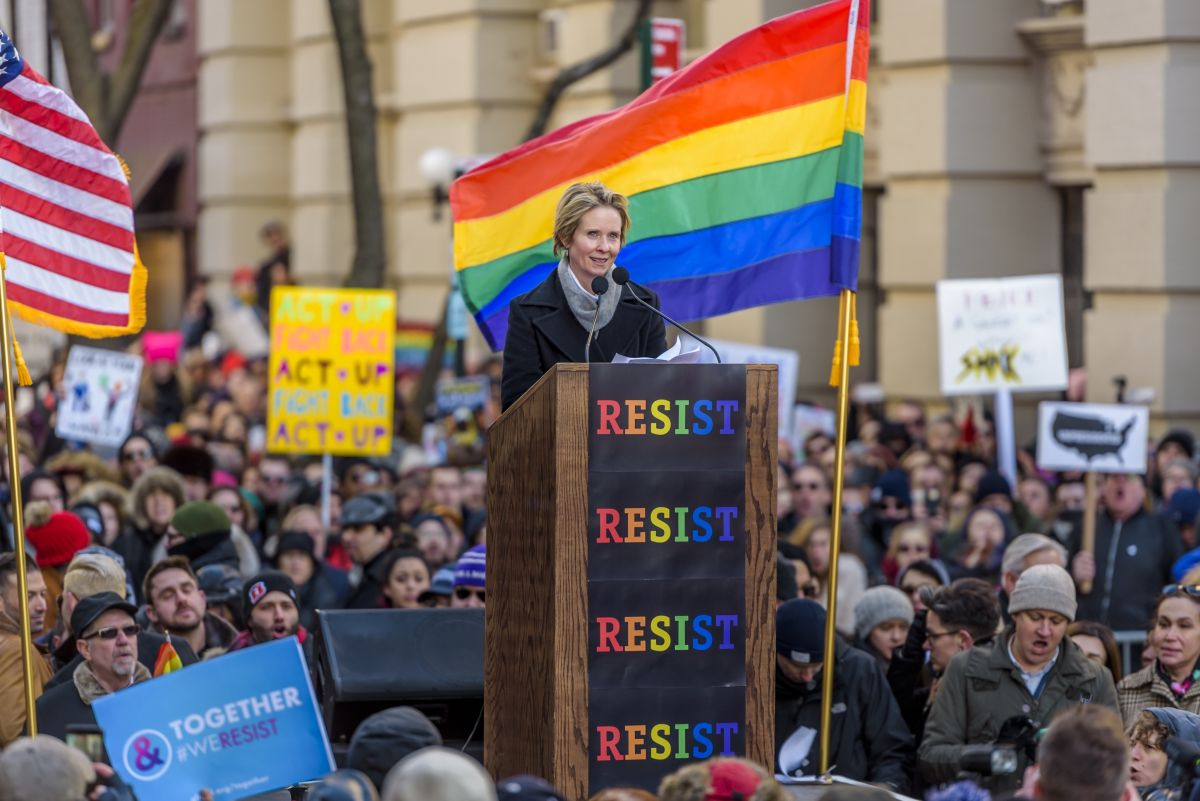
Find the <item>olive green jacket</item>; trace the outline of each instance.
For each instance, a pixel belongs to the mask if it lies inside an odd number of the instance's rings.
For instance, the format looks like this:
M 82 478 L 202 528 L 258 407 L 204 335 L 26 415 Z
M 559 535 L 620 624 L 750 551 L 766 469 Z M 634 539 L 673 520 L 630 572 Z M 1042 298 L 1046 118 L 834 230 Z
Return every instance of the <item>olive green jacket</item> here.
M 1108 669 L 1091 663 L 1070 638 L 1064 637 L 1058 658 L 1047 677 L 1039 698 L 1034 698 L 1022 680 L 1020 671 L 1008 654 L 1008 644 L 1012 634 L 1011 630 L 996 638 L 994 646 L 972 648 L 953 657 L 940 681 L 936 697 L 928 718 L 919 752 L 920 770 L 929 783 L 952 781 L 959 772 L 958 763 L 966 745 L 993 744 L 1004 722 L 1015 716 L 1028 716 L 1038 729 L 1046 728 L 1056 715 L 1078 703 L 1099 703 L 1118 710 L 1115 687 Z M 1019 754 L 1019 769 L 1013 776 L 993 779 L 987 783 L 994 791 L 1009 792 L 1019 786 L 1027 761 L 1024 754 Z

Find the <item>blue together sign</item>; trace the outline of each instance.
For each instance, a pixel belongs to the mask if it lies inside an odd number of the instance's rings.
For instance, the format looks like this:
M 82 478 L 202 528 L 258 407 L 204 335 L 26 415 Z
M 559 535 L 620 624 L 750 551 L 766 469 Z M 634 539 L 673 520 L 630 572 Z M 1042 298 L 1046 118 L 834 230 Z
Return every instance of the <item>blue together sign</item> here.
M 324 776 L 335 767 L 299 644 L 294 637 L 231 653 L 218 660 L 201 663 L 96 700 L 93 706 L 114 769 L 140 797 L 174 801 L 193 801 L 201 789 L 212 790 L 216 798 L 234 800 Z

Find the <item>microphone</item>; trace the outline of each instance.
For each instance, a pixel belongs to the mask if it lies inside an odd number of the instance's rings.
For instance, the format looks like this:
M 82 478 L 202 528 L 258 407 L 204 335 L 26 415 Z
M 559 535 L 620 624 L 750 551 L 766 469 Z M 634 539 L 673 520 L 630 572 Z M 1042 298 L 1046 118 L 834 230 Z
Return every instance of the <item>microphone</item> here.
M 585 363 L 590 365 L 590 348 L 595 332 L 601 305 L 599 300 L 608 290 L 610 285 L 608 280 L 603 276 L 599 276 L 594 278 L 591 284 L 592 292 L 597 295 L 597 307 L 585 346 Z
M 719 353 L 710 343 L 641 298 L 637 294 L 632 288 L 641 288 L 630 279 L 628 271 L 622 267 L 615 267 L 612 272 L 612 279 L 619 285 L 630 285 L 633 298 L 672 325 L 686 333 L 712 351 L 718 364 L 722 363 Z

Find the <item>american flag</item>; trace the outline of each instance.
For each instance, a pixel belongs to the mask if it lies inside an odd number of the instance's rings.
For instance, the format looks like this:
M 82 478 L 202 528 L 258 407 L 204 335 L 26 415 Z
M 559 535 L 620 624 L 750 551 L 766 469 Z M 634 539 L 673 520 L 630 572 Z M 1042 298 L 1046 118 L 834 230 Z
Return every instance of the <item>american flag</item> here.
M 144 325 L 146 271 L 137 254 L 129 183 L 123 164 L 104 144 L 82 110 L 64 93 L 26 64 L 7 34 L 0 30 L 0 248 L 6 263 L 7 290 L 11 309 L 24 319 L 70 333 L 102 338 L 137 331 Z

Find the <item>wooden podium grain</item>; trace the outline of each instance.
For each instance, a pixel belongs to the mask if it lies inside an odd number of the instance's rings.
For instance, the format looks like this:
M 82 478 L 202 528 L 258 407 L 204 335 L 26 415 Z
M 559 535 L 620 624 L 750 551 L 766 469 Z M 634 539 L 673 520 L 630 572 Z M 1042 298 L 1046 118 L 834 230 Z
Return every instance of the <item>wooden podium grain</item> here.
M 588 407 L 588 366 L 561 363 L 547 373 L 489 429 L 487 603 L 485 633 L 485 766 L 496 780 L 525 772 L 546 778 L 572 799 L 586 799 L 588 784 Z M 777 374 L 773 365 L 746 366 L 746 407 L 747 453 L 745 514 L 747 535 L 745 572 L 746 676 L 746 757 L 772 768 L 774 756 L 774 630 L 776 549 L 775 508 L 777 449 Z

